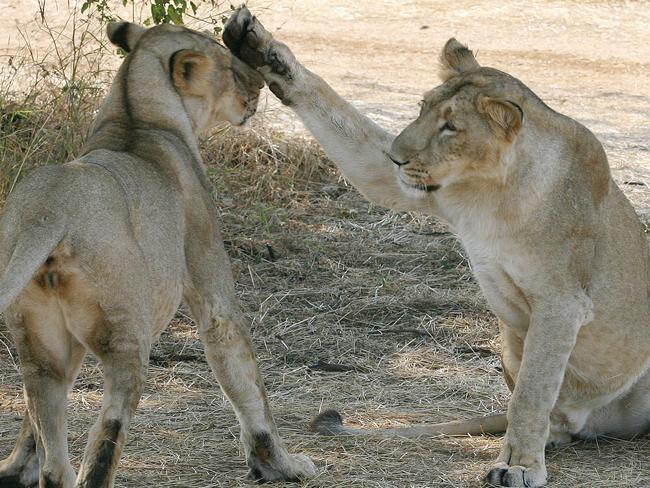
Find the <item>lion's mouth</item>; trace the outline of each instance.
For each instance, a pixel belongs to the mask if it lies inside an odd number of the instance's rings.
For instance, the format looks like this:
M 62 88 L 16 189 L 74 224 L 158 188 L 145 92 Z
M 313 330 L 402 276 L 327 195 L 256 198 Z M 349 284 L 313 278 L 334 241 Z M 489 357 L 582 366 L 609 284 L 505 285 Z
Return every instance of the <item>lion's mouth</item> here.
M 427 170 L 418 166 L 411 167 L 411 164 L 407 167 L 399 167 L 399 179 L 402 184 L 410 189 L 428 193 L 434 192 L 441 188 L 441 185 L 435 182 L 435 179 L 431 177 Z
M 434 192 L 441 188 L 441 184 L 412 183 L 414 182 L 407 181 L 406 182 L 404 178 L 400 178 L 401 183 L 410 188 L 419 191 L 429 193 Z
M 426 185 L 422 184 L 420 185 L 415 185 L 412 187 L 425 192 L 433 192 L 439 189 L 441 186 L 438 184 Z
M 437 184 L 432 184 L 434 185 L 427 185 L 424 187 L 424 191 L 428 192 L 432 192 L 437 190 L 441 188 L 441 185 Z

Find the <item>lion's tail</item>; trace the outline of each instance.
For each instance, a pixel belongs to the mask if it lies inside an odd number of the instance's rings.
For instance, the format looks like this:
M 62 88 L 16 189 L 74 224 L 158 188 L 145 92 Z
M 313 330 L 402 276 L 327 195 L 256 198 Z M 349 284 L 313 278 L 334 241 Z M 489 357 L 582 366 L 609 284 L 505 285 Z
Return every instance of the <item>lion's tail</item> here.
M 346 435 L 361 436 L 400 437 L 413 438 L 423 436 L 445 435 L 449 436 L 495 434 L 505 432 L 507 425 L 506 414 L 501 414 L 478 417 L 465 420 L 434 424 L 417 424 L 406 427 L 375 429 L 354 428 L 343 425 L 343 420 L 340 414 L 333 410 L 327 410 L 318 415 L 310 424 L 310 429 L 323 435 L 334 436 Z
M 20 234 L 17 241 L 7 267 L 0 271 L 1 275 L 0 280 L 0 313 L 10 306 L 27 286 L 34 275 L 58 245 L 64 237 L 65 225 L 61 222 L 49 222 L 34 227 Z M 0 247 L 7 244 L 0 242 Z

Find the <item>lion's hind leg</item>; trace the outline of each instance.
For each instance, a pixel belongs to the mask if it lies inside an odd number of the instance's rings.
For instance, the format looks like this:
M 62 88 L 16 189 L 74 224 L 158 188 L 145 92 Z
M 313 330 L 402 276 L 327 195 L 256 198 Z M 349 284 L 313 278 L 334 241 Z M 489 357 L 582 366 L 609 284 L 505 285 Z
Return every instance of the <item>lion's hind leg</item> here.
M 76 486 L 80 488 L 108 488 L 113 487 L 117 466 L 126 437 L 129 424 L 139 402 L 145 382 L 150 345 L 151 316 L 146 306 L 133 303 L 110 306 L 104 303 L 103 308 L 104 316 L 88 341 L 88 345 L 101 362 L 104 370 L 104 391 L 100 415 L 90 431 L 79 473 Z
M 603 435 L 624 439 L 630 439 L 650 432 L 650 368 L 641 376 L 627 393 L 601 408 L 594 410 L 588 418 L 583 429 L 577 435 L 578 437 L 588 439 Z
M 68 392 L 76 377 L 86 349 L 69 333 L 57 308 L 40 302 L 33 302 L 18 314 L 8 314 L 7 323 L 15 339 L 22 369 L 28 412 L 25 417 L 16 445 L 10 457 L 0 465 L 0 486 L 30 486 L 37 483 L 41 486 L 70 488 L 74 485 L 75 473 L 68 459 L 66 409 Z M 26 300 L 31 299 L 28 292 Z

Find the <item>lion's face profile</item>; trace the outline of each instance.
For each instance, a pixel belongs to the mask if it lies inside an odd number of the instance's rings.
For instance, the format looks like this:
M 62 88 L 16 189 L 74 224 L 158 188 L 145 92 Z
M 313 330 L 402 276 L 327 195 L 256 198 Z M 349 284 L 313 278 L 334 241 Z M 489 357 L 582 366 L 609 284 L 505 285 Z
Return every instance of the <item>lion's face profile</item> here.
M 454 40 L 447 43 L 441 55 L 443 84 L 426 93 L 421 103 L 420 115 L 392 142 L 391 159 L 400 166 L 398 176 L 400 184 L 411 193 L 424 195 L 445 188 L 452 188 L 483 181 L 503 181 L 507 173 L 507 159 L 502 156 L 514 141 L 522 127 L 524 113 L 522 107 L 524 96 L 515 79 L 497 70 L 480 67 L 469 50 Z
M 255 113 L 263 80 L 260 74 L 232 55 L 230 51 L 207 35 L 180 26 L 170 25 L 161 25 L 148 29 L 136 24 L 123 22 L 109 25 L 109 37 L 113 43 L 123 48 L 131 57 L 145 55 L 154 58 L 168 70 L 170 82 L 174 85 L 191 119 L 194 131 L 199 134 L 204 132 L 219 122 L 228 122 L 234 125 L 242 125 Z

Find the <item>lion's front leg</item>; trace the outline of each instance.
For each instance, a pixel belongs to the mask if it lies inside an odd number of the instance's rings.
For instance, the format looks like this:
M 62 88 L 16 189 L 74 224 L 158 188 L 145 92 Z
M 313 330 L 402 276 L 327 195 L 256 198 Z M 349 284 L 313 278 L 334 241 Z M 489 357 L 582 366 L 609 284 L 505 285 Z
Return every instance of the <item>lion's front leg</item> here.
M 348 180 L 371 202 L 397 210 L 416 210 L 434 212 L 438 209 L 435 199 L 413 194 L 403 189 L 398 180 L 398 168 L 389 155 L 394 136 L 380 127 L 337 94 L 323 79 L 300 64 L 288 47 L 273 37 L 245 6 L 234 13 L 225 26 L 223 37 L 226 44 L 236 56 L 261 73 L 272 92 L 295 112 Z
M 559 394 L 568 360 L 575 344 L 579 328 L 591 319 L 591 301 L 581 292 L 567 294 L 554 303 L 537 305 L 531 316 L 530 325 L 526 336 L 522 361 L 508 410 L 508 426 L 499 457 L 487 476 L 488 481 L 492 486 L 540 487 L 546 484 L 547 474 L 545 463 L 544 450 L 550 431 L 550 416 Z
M 292 455 L 288 453 L 277 431 L 268 401 L 262 378 L 256 363 L 254 350 L 247 329 L 247 325 L 241 316 L 228 314 L 220 305 L 209 304 L 209 299 L 203 306 L 203 313 L 195 313 L 196 306 L 191 307 L 195 316 L 203 316 L 198 322 L 201 339 L 204 344 L 208 361 L 222 389 L 231 402 L 241 424 L 241 438 L 250 470 L 249 477 L 254 480 L 266 481 L 287 480 L 297 480 L 315 475 L 317 470 L 309 458 L 303 455 Z
M 312 477 L 318 472 L 312 461 L 306 456 L 298 454 L 294 455 L 288 453 L 278 433 L 270 408 L 262 378 L 257 363 L 246 321 L 240 311 L 235 292 L 229 261 L 220 239 L 207 250 L 196 249 L 188 258 L 191 284 L 186 287 L 185 299 L 197 324 L 208 362 L 222 389 L 232 404 L 241 426 L 241 438 L 250 470 L 249 477 L 260 481 L 293 480 Z

